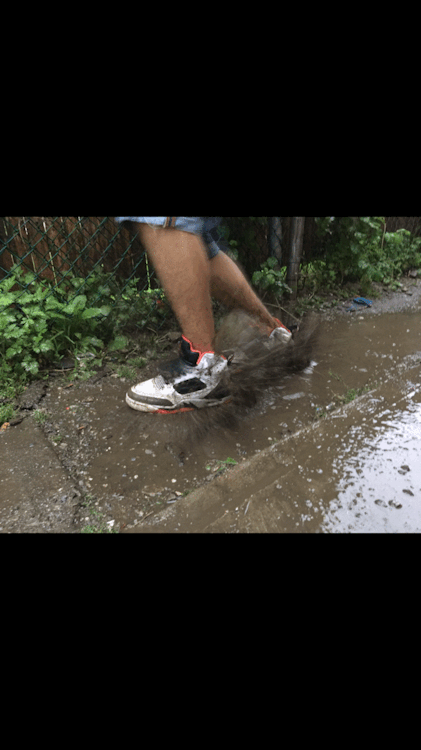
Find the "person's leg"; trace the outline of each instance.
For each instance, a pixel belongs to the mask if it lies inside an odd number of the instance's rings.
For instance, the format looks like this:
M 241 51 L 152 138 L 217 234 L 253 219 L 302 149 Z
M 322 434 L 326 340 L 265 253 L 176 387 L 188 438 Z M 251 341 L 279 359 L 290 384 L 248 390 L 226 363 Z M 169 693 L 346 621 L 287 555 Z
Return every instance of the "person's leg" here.
M 210 277 L 211 295 L 227 307 L 230 308 L 241 308 L 250 314 L 260 319 L 264 324 L 273 329 L 278 325 L 278 321 L 272 317 L 262 302 L 253 290 L 240 269 L 230 257 L 225 252 L 220 252 L 210 260 Z
M 225 255 L 210 247 L 208 241 L 191 231 L 161 226 L 151 226 L 147 223 L 140 223 L 138 230 L 142 244 L 147 252 L 172 308 L 182 329 L 181 356 L 170 374 L 164 374 L 133 386 L 126 395 L 126 401 L 130 407 L 142 411 L 169 413 L 224 403 L 232 397 L 223 384 L 222 378 L 229 361 L 225 356 L 214 353 L 214 338 L 215 334 L 211 296 L 212 292 L 230 307 L 239 306 L 258 317 L 272 330 L 277 324 L 276 319 L 272 318 L 253 291 L 236 265 Z M 222 261 L 216 262 L 221 254 Z
M 151 227 L 146 224 L 140 224 L 138 229 L 142 243 L 146 250 L 153 265 L 171 306 L 180 324 L 184 336 L 192 342 L 197 350 L 211 351 L 215 334 L 211 300 L 212 296 L 229 308 L 239 307 L 259 319 L 270 328 L 274 328 L 277 324 L 248 282 L 240 269 L 227 254 L 220 252 L 209 261 L 205 247 L 200 237 L 194 234 L 171 228 Z
M 178 320 L 184 336 L 193 344 L 194 348 L 202 352 L 213 351 L 213 344 L 215 333 L 210 289 L 211 281 L 210 262 L 204 245 L 200 237 L 191 233 L 172 228 L 152 227 L 147 224 L 140 224 L 138 230 L 142 244 L 147 252 L 173 311 Z
M 148 254 L 183 333 L 179 360 L 169 364 L 170 372 L 160 372 L 158 376 L 132 386 L 126 394 L 126 402 L 130 407 L 139 411 L 168 414 L 220 405 L 230 399 L 231 395 L 221 382 L 225 370 L 229 363 L 227 358 L 214 352 L 214 325 L 210 289 L 210 265 L 206 247 L 201 238 L 192 233 L 173 228 L 153 227 L 142 223 L 138 229 L 142 243 Z

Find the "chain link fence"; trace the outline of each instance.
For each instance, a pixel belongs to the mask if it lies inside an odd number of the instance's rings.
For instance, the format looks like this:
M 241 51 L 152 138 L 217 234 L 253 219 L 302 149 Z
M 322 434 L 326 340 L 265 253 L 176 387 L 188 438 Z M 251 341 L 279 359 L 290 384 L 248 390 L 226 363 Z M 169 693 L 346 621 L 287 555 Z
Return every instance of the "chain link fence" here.
M 130 233 L 125 225 L 118 225 L 112 217 L 0 217 L 0 281 L 18 269 L 33 272 L 38 279 L 48 280 L 57 286 L 73 275 L 87 278 L 96 271 L 111 272 L 114 276 L 127 282 L 140 272 L 144 254 L 137 236 Z
M 60 290 L 66 293 L 66 301 L 70 304 L 73 299 L 90 291 L 90 306 L 98 306 L 105 303 L 114 307 L 124 298 L 128 291 L 136 291 L 138 296 L 145 292 L 149 293 L 147 308 L 140 320 L 140 327 L 146 325 L 160 303 L 159 294 L 153 296 L 153 289 L 159 287 L 153 271 L 148 265 L 146 255 L 137 235 L 126 226 L 117 224 L 113 217 L 0 217 L 0 291 L 7 281 L 7 291 L 14 291 L 14 303 L 19 305 L 19 298 L 31 289 L 34 281 L 41 282 L 51 295 Z M 160 314 L 159 321 L 162 325 L 166 315 Z M 0 311 L 5 308 L 0 295 Z
M 34 291 L 34 282 L 40 282 L 50 295 L 65 292 L 67 304 L 71 305 L 73 299 L 89 292 L 89 306 L 96 307 L 105 304 L 114 308 L 121 306 L 123 300 L 137 302 L 133 312 L 133 323 L 140 329 L 150 325 L 159 330 L 172 315 L 164 297 L 158 292 L 159 284 L 136 232 L 126 223 L 118 224 L 113 217 L 33 217 L 0 217 L 0 312 L 6 308 L 4 291 L 13 293 L 13 305 L 19 305 L 19 299 L 26 300 L 28 291 Z M 246 217 L 224 217 L 223 224 L 227 232 L 229 224 L 231 239 L 240 236 L 240 260 L 249 277 L 271 253 L 269 239 L 270 221 L 251 222 L 245 234 L 247 238 L 241 242 L 242 228 L 247 225 Z
M 68 302 L 89 288 L 91 292 L 91 304 L 99 305 L 104 302 L 116 306 L 129 290 L 136 290 L 138 297 L 149 295 L 143 315 L 139 317 L 138 326 L 143 327 L 151 320 L 160 327 L 169 313 L 159 296 L 152 293 L 159 285 L 155 278 L 137 234 L 124 224 L 119 225 L 112 217 L 0 217 L 0 290 L 5 288 L 3 282 L 9 279 L 8 290 L 26 292 L 34 280 L 44 282 L 52 295 L 56 289 L 66 289 Z M 267 221 L 255 224 L 250 228 L 240 259 L 249 276 L 271 255 L 276 256 L 281 266 L 288 266 L 291 254 L 293 218 L 302 218 L 304 222 L 302 244 L 299 249 L 298 260 L 307 262 L 312 258 L 315 232 L 315 217 L 267 217 Z M 404 227 L 419 236 L 421 232 L 421 217 L 385 217 L 388 232 Z M 225 217 L 224 222 L 230 226 L 234 237 L 238 228 L 244 225 L 244 217 Z M 3 305 L 0 295 L 0 311 L 8 305 Z M 92 290 L 96 290 L 96 297 L 92 298 Z M 19 303 L 19 294 L 15 298 Z

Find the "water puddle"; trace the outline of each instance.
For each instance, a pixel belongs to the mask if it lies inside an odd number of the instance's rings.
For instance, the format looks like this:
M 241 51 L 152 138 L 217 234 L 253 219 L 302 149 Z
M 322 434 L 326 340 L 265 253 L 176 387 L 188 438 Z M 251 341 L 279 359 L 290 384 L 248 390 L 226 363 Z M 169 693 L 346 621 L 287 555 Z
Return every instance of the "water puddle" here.
M 421 531 L 421 384 L 420 380 L 421 346 L 420 314 L 389 314 L 373 319 L 336 321 L 325 326 L 317 359 L 310 371 L 287 378 L 280 386 L 265 394 L 258 409 L 235 443 L 253 461 L 249 470 L 221 484 L 219 508 L 209 513 L 206 495 L 199 496 L 196 514 L 190 506 L 185 513 L 176 514 L 164 527 L 168 530 L 229 532 L 309 532 L 313 533 L 390 532 Z M 206 448 L 215 449 L 221 458 L 229 452 L 235 456 L 234 439 L 221 442 L 216 438 Z M 367 390 L 362 399 L 353 399 L 354 395 Z M 198 458 L 202 445 L 194 452 Z M 344 409 L 337 406 L 350 401 Z M 321 411 L 325 418 L 316 418 Z
M 394 403 L 378 412 L 373 417 L 365 416 L 363 422 L 350 428 L 346 442 L 342 444 L 337 455 L 331 463 L 332 473 L 336 480 L 336 496 L 325 510 L 325 516 L 320 530 L 331 532 L 421 532 L 421 395 L 419 386 L 406 396 L 400 406 Z M 367 413 L 371 410 L 368 404 Z

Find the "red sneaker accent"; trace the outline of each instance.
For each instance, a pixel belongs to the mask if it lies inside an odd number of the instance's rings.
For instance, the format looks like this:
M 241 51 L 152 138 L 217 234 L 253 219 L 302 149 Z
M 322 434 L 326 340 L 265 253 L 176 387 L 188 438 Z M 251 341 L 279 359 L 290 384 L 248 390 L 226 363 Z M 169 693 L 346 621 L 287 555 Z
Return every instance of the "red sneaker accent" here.
M 279 319 L 275 318 L 274 319 L 278 325 L 274 327 L 273 331 L 277 327 L 278 327 L 282 328 L 286 330 L 290 333 L 290 331 Z
M 155 410 L 157 411 L 151 412 L 153 414 L 167 415 L 172 414 L 177 414 L 191 411 L 195 411 L 194 407 L 182 407 L 182 408 L 170 410 L 160 409 Z
M 194 353 L 198 353 L 199 357 L 196 364 L 199 364 L 204 354 L 208 353 L 215 354 L 214 350 L 209 350 L 203 351 L 196 349 L 195 348 L 192 342 L 183 335 L 182 334 L 182 339 L 188 343 L 192 352 Z M 225 359 L 224 355 L 218 355 Z

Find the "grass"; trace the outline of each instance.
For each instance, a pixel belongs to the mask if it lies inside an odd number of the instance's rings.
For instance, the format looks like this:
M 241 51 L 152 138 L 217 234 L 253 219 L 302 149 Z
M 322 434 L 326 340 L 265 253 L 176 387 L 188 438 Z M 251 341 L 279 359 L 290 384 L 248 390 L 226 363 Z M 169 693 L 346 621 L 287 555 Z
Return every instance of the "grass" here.
M 351 402 L 360 396 L 372 389 L 375 385 L 371 384 L 367 384 L 359 388 L 349 388 L 341 376 L 329 369 L 329 375 L 335 379 L 343 384 L 347 390 L 343 395 L 334 394 L 335 398 L 339 403 L 346 404 Z
M 24 384 L 20 378 L 15 379 L 6 372 L 5 373 L 0 365 L 0 426 L 5 423 L 11 421 L 17 414 L 14 402 L 17 397 L 24 389 Z
M 1 405 L 0 406 L 0 427 L 5 423 L 9 422 L 15 417 L 16 411 L 14 406 L 10 403 L 6 403 Z
M 127 378 L 128 380 L 132 380 L 136 379 L 137 375 L 137 371 L 136 371 L 135 367 L 131 366 L 128 364 L 118 365 L 115 371 L 117 375 L 121 378 Z
M 234 459 L 229 457 L 227 459 L 223 460 L 216 460 L 214 463 L 220 467 L 225 467 L 237 465 L 238 462 Z M 210 464 L 206 466 L 206 470 L 208 470 L 208 471 L 212 469 L 212 465 Z
M 373 384 L 368 384 L 364 386 L 356 389 L 351 388 L 342 396 L 337 397 L 340 403 L 346 404 L 350 403 L 362 395 L 373 389 Z
M 376 387 L 377 383 L 370 383 L 358 388 L 349 388 L 341 376 L 329 370 L 329 375 L 344 385 L 347 390 L 343 395 L 333 392 L 334 400 L 328 407 L 316 407 L 313 419 L 317 420 L 326 418 L 331 410 L 336 406 L 349 404 L 361 396 L 372 390 Z
M 41 409 L 37 409 L 33 412 L 32 416 L 35 422 L 39 425 L 44 425 L 47 420 L 49 416 L 47 412 L 45 410 Z
M 81 533 L 86 534 L 96 534 L 111 533 L 115 534 L 119 532 L 117 529 L 109 526 L 105 519 L 105 515 L 95 508 L 95 497 L 91 495 L 87 494 L 82 502 L 81 502 L 80 507 L 84 508 L 92 519 L 92 522 L 85 524 L 81 529 Z

